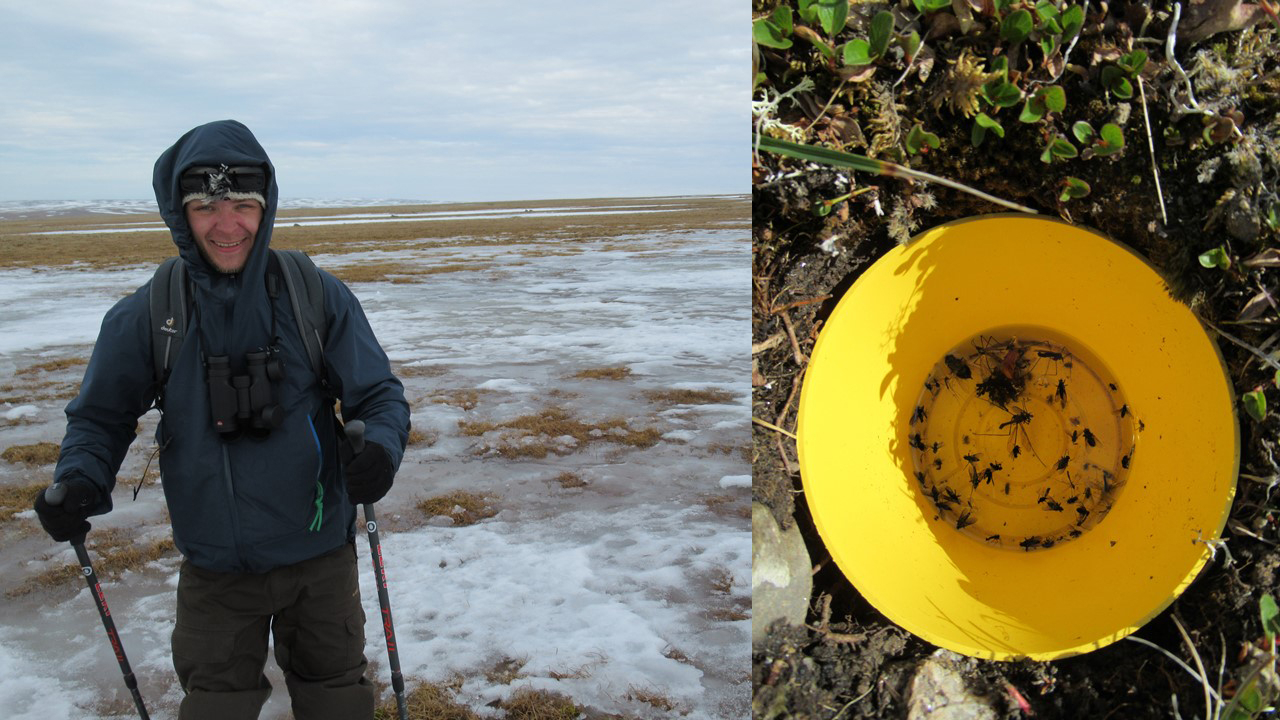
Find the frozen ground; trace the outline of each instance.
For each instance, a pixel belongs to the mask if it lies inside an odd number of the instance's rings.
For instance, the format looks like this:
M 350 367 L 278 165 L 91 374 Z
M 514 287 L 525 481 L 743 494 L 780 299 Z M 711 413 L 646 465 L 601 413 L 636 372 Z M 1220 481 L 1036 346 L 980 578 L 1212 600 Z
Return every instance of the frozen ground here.
M 748 373 L 749 249 L 745 220 L 741 227 L 517 246 L 462 244 L 404 252 L 316 256 L 327 267 L 394 259 L 429 267 L 457 263 L 468 270 L 425 275 L 417 284 L 353 284 L 387 353 L 403 371 L 415 426 L 428 440 L 410 447 L 393 491 L 378 507 L 402 666 L 409 682 L 464 680 L 458 698 L 482 713 L 495 714 L 489 704 L 524 686 L 558 691 L 598 711 L 636 717 L 729 718 L 749 715 L 749 560 Z M 0 447 L 61 440 L 63 388 L 74 384 L 83 367 L 46 373 L 18 371 L 57 358 L 87 358 L 101 316 L 114 300 L 150 277 L 149 267 L 109 271 L 6 270 L 0 278 L 0 383 L 28 388 L 31 395 L 0 403 Z M 126 717 L 132 707 L 87 590 L 81 584 L 5 600 L 0 611 L 0 705 L 9 719 Z M 179 698 L 168 650 L 178 563 L 176 555 L 102 586 L 154 718 L 174 718 Z M 577 447 L 562 439 L 563 455 L 514 460 L 479 452 L 483 441 L 459 434 L 459 419 L 499 422 L 550 407 L 558 407 L 587 422 L 626 417 L 632 427 L 660 429 L 664 441 L 644 450 L 603 442 Z M 167 532 L 160 489 L 148 484 L 135 503 L 130 493 L 152 448 L 149 415 L 115 491 L 116 511 L 94 523 L 150 537 Z M 6 591 L 33 574 L 74 559 L 68 546 L 53 546 L 28 513 L 0 528 L 0 584 Z M 455 489 L 490 494 L 500 513 L 476 525 L 454 527 L 441 517 L 422 525 L 414 501 Z M 366 539 L 361 535 L 362 590 L 369 619 L 366 650 L 378 681 L 389 680 Z M 673 389 L 720 390 L 730 399 L 712 404 L 672 404 L 649 393 Z M 0 462 L 0 486 L 46 481 L 50 470 Z M 287 695 L 272 661 L 268 674 L 276 688 L 262 718 L 289 718 Z M 631 372 L 621 380 L 574 378 L 580 370 L 622 366 Z M 465 390 L 477 390 L 474 409 L 440 401 Z M 566 489 L 553 479 L 567 471 L 580 476 L 586 486 Z M 671 701 L 669 711 L 642 700 L 649 692 Z

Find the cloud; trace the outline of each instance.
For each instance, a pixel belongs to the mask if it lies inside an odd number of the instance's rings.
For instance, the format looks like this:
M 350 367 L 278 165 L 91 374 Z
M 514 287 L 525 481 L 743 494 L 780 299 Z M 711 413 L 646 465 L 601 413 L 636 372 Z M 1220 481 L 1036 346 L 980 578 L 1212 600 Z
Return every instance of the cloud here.
M 356 197 L 390 185 L 421 199 L 502 199 L 515 197 L 499 179 L 478 175 L 500 169 L 541 198 L 593 187 L 595 194 L 625 194 L 629 189 L 670 187 L 672 192 L 745 192 L 746 87 L 748 15 L 736 0 L 670 1 L 615 6 L 586 0 L 430 4 L 380 0 L 352 3 L 282 1 L 256 6 L 217 1 L 156 3 L 119 0 L 89 3 L 54 0 L 7 10 L 8 40 L 0 51 L 0 76 L 7 100 L 0 112 L 0 199 L 28 199 L 60 187 L 57 198 L 98 197 L 103 178 L 146 167 L 146 177 L 117 185 L 127 198 L 149 194 L 149 167 L 161 150 L 187 129 L 208 120 L 234 116 L 254 129 L 282 170 L 311 195 Z M 78 166 L 79 175 L 48 176 Z

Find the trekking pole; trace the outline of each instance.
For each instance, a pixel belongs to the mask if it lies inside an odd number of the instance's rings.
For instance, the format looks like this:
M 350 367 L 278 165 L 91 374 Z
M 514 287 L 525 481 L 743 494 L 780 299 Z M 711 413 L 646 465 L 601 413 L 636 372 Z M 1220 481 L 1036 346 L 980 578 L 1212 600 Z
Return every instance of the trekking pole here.
M 404 683 L 401 671 L 393 624 L 386 578 L 373 503 L 364 503 L 363 507 L 378 595 L 388 653 L 393 688 L 397 703 L 399 720 L 408 720 Z M 365 423 L 361 420 L 353 420 L 345 425 L 344 431 L 351 445 L 353 453 L 358 454 L 364 450 L 365 444 L 364 439 Z
M 114 653 L 122 672 L 125 684 L 130 691 L 139 714 L 142 720 L 150 720 L 137 684 L 135 676 L 131 669 L 108 606 L 84 544 L 86 536 L 81 534 L 70 541 L 81 565 L 81 569 L 93 597 Z M 66 487 L 56 482 L 45 491 L 45 500 L 51 505 L 61 505 L 66 495 Z

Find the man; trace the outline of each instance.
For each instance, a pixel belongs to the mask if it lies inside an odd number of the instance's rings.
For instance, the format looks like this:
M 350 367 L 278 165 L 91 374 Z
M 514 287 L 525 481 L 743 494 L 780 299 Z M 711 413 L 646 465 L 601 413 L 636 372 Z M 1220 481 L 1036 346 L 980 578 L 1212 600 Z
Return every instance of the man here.
M 159 157 L 152 177 L 156 198 L 191 282 L 189 329 L 164 382 L 157 386 L 151 346 L 150 283 L 117 304 L 105 317 L 79 395 L 67 407 L 68 424 L 54 478 L 68 491 L 58 506 L 39 494 L 34 505 L 44 528 L 58 542 L 81 538 L 91 528 L 85 518 L 110 511 L 116 473 L 135 434 L 136 421 L 156 400 L 162 416 L 156 432 L 163 486 L 176 545 L 183 555 L 172 644 L 174 665 L 185 694 L 178 716 L 183 720 L 256 718 L 271 689 L 263 673 L 270 629 L 297 720 L 373 718 L 374 688 L 364 677 L 364 624 L 354 546 L 356 505 L 378 501 L 389 490 L 407 440 L 410 409 L 354 294 L 332 275 L 321 272 L 327 328 L 323 378 L 313 371 L 286 292 L 282 292 L 268 250 L 278 199 L 273 165 L 248 128 L 232 120 L 193 128 Z M 340 399 L 343 419 L 366 421 L 366 448 L 355 456 L 340 435 L 333 408 Z M 247 377 L 270 388 L 247 408 L 235 391 Z

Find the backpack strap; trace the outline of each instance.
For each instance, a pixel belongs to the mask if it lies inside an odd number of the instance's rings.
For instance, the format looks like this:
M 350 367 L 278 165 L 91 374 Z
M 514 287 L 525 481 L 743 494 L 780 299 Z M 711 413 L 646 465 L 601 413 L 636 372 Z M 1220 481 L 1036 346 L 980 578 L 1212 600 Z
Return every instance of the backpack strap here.
M 184 264 L 178 256 L 166 259 L 157 269 L 151 283 L 149 304 L 152 335 L 153 372 L 156 385 L 156 406 L 161 404 L 164 385 L 167 380 L 171 362 L 177 355 L 187 332 L 188 322 L 187 284 Z
M 323 348 L 327 338 L 327 317 L 324 306 L 324 296 L 322 280 L 318 268 L 305 252 L 297 250 L 281 250 L 271 249 L 271 264 L 278 269 L 287 290 L 296 323 L 301 333 L 311 366 L 322 387 L 328 390 L 329 386 L 323 360 Z

